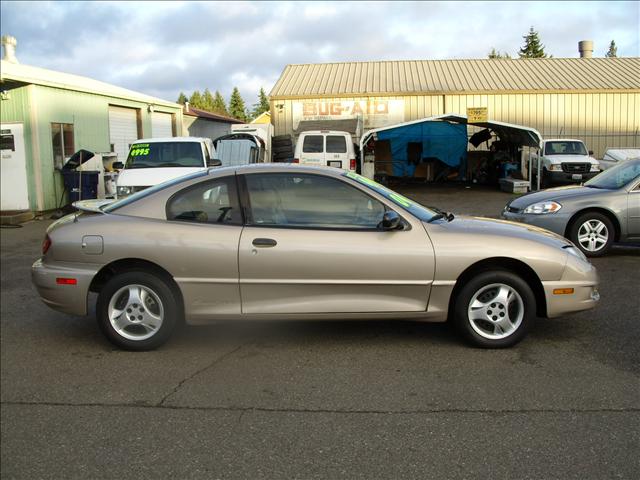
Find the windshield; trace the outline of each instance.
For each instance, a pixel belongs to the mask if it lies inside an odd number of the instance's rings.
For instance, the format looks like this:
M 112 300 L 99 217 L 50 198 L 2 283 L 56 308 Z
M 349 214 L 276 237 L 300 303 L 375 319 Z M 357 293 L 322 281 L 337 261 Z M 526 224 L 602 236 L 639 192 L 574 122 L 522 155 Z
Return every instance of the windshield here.
M 207 175 L 209 171 L 203 170 L 181 176 L 150 187 L 107 205 L 101 206 L 100 208 L 103 212 L 108 213 L 130 204 L 140 199 L 148 196 L 163 189 L 184 181 Z
M 545 155 L 588 155 L 587 151 L 583 143 L 578 141 L 550 141 L 545 144 Z
M 584 184 L 587 187 L 603 189 L 618 189 L 625 186 L 640 176 L 640 160 L 631 160 L 617 165 L 602 172 Z
M 341 175 L 351 178 L 370 189 L 376 192 L 400 207 L 406 210 L 421 220 L 428 222 L 438 213 L 416 202 L 407 198 L 402 195 L 387 188 L 370 179 L 357 174 L 353 172 L 346 172 Z
M 201 144 L 198 142 L 154 142 L 150 143 L 136 143 L 132 145 L 125 165 L 125 169 L 146 168 L 171 167 L 205 167 Z

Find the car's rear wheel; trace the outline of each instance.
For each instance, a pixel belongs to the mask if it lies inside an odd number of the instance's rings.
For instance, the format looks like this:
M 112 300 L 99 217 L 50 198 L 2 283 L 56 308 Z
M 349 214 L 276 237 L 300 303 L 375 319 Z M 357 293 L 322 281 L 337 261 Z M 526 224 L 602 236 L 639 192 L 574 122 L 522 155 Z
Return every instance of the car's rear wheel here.
M 578 217 L 572 224 L 569 234 L 570 239 L 586 256 L 595 257 L 601 256 L 607 253 L 613 243 L 615 232 L 613 225 L 610 219 L 601 213 L 595 212 L 586 212 Z
M 488 348 L 501 348 L 513 346 L 525 337 L 535 317 L 535 297 L 529 285 L 520 277 L 513 273 L 505 271 L 491 271 L 481 273 L 475 276 L 462 287 L 456 298 L 454 308 L 454 323 L 458 329 L 468 341 L 477 346 Z
M 179 304 L 174 293 L 166 280 L 146 271 L 130 271 L 113 276 L 103 287 L 98 298 L 96 310 L 98 323 L 102 331 L 111 342 L 124 349 L 142 351 L 156 348 L 166 342 L 178 323 L 179 313 Z

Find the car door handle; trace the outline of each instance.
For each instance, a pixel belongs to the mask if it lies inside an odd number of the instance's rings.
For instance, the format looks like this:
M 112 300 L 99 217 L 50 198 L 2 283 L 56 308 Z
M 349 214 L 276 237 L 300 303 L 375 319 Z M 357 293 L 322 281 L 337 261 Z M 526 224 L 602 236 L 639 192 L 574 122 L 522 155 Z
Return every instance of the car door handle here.
M 277 245 L 277 244 L 276 240 L 267 238 L 257 238 L 253 240 L 252 244 L 257 247 L 272 247 Z

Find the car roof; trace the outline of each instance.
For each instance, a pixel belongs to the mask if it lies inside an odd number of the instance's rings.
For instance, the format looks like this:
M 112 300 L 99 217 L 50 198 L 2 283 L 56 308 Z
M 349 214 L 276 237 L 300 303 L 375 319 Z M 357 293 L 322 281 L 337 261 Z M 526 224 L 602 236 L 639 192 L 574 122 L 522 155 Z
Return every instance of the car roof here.
M 548 142 L 552 141 L 559 142 L 563 141 L 578 142 L 584 143 L 584 141 L 579 139 L 563 138 L 558 138 L 554 139 L 545 139 L 544 142 Z
M 351 135 L 350 133 L 342 130 L 341 131 L 333 130 L 306 130 L 308 131 L 301 132 L 300 135 L 307 135 L 311 134 L 315 135 L 324 134 L 334 134 L 347 135 Z
M 346 171 L 342 169 L 326 166 L 320 166 L 302 165 L 294 163 L 260 163 L 258 164 L 253 164 L 240 166 L 218 167 L 209 168 L 208 173 L 213 176 L 219 176 L 229 174 L 233 172 L 237 174 L 254 173 L 262 172 L 273 173 L 289 172 L 298 173 L 318 173 L 333 176 L 342 176 Z

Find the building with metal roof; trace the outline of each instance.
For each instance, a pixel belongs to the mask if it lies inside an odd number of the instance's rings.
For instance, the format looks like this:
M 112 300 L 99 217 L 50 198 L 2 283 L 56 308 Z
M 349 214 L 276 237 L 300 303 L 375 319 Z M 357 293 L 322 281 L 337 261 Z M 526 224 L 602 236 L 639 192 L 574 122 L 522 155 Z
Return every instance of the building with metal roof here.
M 188 136 L 201 137 L 215 139 L 221 136 L 231 133 L 231 125 L 245 123 L 240 120 L 230 117 L 191 107 L 187 101 L 183 109 L 183 129 Z
M 467 115 L 467 108 L 485 107 L 491 120 L 528 126 L 538 130 L 545 137 L 568 137 L 583 139 L 599 159 L 607 147 L 628 147 L 640 145 L 640 57 L 628 58 L 574 58 L 439 60 L 351 62 L 320 64 L 287 65 L 270 93 L 271 109 L 276 135 L 288 134 L 295 135 L 301 122 L 360 118 L 363 123 L 363 131 L 418 119 L 447 114 Z
M 178 136 L 183 133 L 183 114 L 181 105 L 86 77 L 17 63 L 13 56 L 10 61 L 2 60 L 0 64 L 0 87 L 2 91 L 0 114 L 2 125 L 2 211 L 45 211 L 55 209 L 65 202 L 65 192 L 60 172 L 63 165 L 74 152 L 83 149 L 125 160 L 131 143 L 140 138 Z M 10 41 L 16 42 L 12 37 L 3 37 L 3 42 Z

